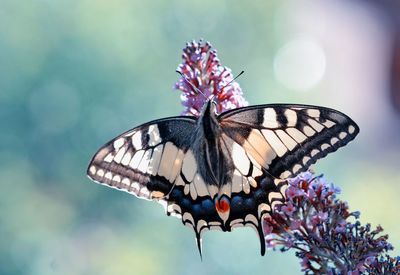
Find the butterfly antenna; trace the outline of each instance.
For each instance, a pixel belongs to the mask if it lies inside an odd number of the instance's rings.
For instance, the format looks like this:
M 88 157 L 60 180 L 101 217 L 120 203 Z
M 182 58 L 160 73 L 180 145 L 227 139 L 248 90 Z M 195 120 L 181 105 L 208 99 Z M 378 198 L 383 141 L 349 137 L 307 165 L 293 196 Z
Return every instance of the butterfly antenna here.
M 244 73 L 243 69 L 239 74 L 230 81 L 225 85 L 222 87 L 220 91 L 222 91 L 229 85 L 233 82 Z M 213 99 L 215 96 L 214 94 Z M 213 101 L 214 103 L 214 100 Z
M 244 73 L 243 69 L 239 74 L 230 81 L 225 85 L 223 87 L 221 90 L 222 90 L 232 83 L 233 82 L 238 78 Z
M 181 75 L 181 76 L 193 89 L 195 91 L 198 93 L 203 95 L 205 99 L 208 99 L 206 95 L 189 80 L 187 78 L 184 74 L 179 71 L 176 71 L 177 73 Z

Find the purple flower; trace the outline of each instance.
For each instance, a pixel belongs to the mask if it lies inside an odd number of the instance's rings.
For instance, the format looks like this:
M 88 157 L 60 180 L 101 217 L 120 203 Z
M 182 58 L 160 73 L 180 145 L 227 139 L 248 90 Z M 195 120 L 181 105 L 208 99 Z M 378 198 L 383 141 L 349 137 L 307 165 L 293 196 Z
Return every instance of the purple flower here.
M 265 237 L 266 245 L 269 248 L 275 248 L 277 244 L 275 240 L 275 234 L 270 234 Z
M 333 184 L 334 183 L 327 183 L 323 184 L 322 192 L 322 196 L 326 197 L 331 195 L 334 194 L 339 194 L 341 191 L 341 189 Z
M 314 176 L 311 172 L 307 171 L 308 172 L 304 172 L 298 175 L 297 177 L 288 179 L 288 184 L 297 187 L 299 187 L 299 185 L 302 181 L 311 182 Z
M 309 172 L 305 172 L 295 178 L 287 180 L 289 185 L 286 191 L 286 202 L 282 205 L 275 206 L 274 211 L 264 222 L 264 230 L 269 243 L 268 247 L 276 248 L 280 244 L 282 252 L 291 249 L 297 250 L 296 256 L 300 258 L 303 269 L 306 273 L 329 274 L 396 274 L 400 269 L 399 261 L 388 256 L 381 262 L 377 262 L 378 256 L 394 248 L 387 242 L 388 236 L 379 234 L 384 230 L 379 226 L 373 231 L 368 223 L 364 227 L 358 220 L 360 215 L 358 211 L 350 212 L 348 204 L 336 198 L 336 195 L 340 193 L 340 189 L 332 183 L 327 182 L 323 176 L 316 176 Z M 356 218 L 355 222 L 347 219 L 352 216 Z M 349 251 L 357 251 L 357 253 L 349 253 Z
M 264 223 L 263 226 L 263 231 L 265 236 L 266 234 L 266 236 L 272 233 L 273 231 L 273 226 L 271 226 L 267 223 Z
M 337 225 L 335 229 L 335 232 L 340 233 L 344 233 L 346 230 L 346 220 L 342 219 L 344 220 L 340 220 Z
M 291 248 L 295 245 L 295 240 L 292 238 L 290 238 L 286 240 L 284 244 L 287 250 Z
M 308 257 L 304 256 L 306 257 L 303 257 L 301 260 L 301 264 L 300 262 L 302 269 L 302 271 L 305 271 L 309 269 L 311 265 L 310 260 L 309 261 Z
M 298 219 L 295 219 L 291 221 L 290 228 L 292 230 L 296 230 L 300 228 L 302 224 L 302 221 Z
M 291 202 L 288 202 L 287 204 L 282 207 L 282 211 L 289 216 L 290 216 L 294 213 L 296 209 Z
M 389 255 L 385 255 L 385 256 L 376 257 L 374 262 L 370 263 L 372 264 L 367 264 L 366 273 L 369 274 L 400 274 L 400 257 L 390 257 Z
M 285 192 L 286 194 L 286 198 L 289 200 L 291 200 L 295 198 L 296 197 L 303 196 L 305 194 L 303 190 L 300 189 L 293 186 L 289 186 L 286 190 Z
M 357 220 L 360 216 L 360 211 L 355 211 L 350 214 L 353 215 Z
M 308 199 L 312 200 L 316 198 L 316 191 L 315 193 L 314 189 L 310 188 L 307 192 L 307 195 Z
M 374 256 L 370 256 L 365 259 L 365 264 L 370 265 L 374 264 L 376 261 L 376 257 Z
M 182 76 L 174 86 L 174 89 L 179 90 L 183 92 L 181 96 L 182 104 L 185 108 L 182 114 L 187 115 L 199 116 L 206 101 L 213 98 L 217 105 L 217 112 L 219 113 L 236 108 L 249 105 L 244 98 L 239 84 L 233 81 L 233 76 L 230 69 L 221 65 L 220 61 L 217 56 L 217 52 L 212 47 L 210 43 L 199 40 L 198 42 L 194 41 L 187 43 L 182 56 L 183 62 L 178 66 L 177 70 Z
M 324 212 L 318 212 L 317 214 L 311 217 L 312 221 L 312 224 L 315 226 L 322 223 L 327 220 L 328 216 L 328 213 Z

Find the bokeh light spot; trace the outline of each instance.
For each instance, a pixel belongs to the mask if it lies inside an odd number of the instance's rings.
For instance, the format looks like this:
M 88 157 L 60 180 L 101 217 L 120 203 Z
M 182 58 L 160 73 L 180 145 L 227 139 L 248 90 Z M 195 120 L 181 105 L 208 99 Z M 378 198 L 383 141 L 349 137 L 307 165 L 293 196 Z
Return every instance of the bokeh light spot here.
M 310 39 L 301 38 L 303 39 L 296 39 L 289 42 L 280 48 L 275 57 L 274 64 L 274 73 L 278 81 L 291 90 L 300 91 L 307 91 L 319 83 L 323 77 L 325 72 L 326 62 L 325 54 L 320 45 L 316 42 Z

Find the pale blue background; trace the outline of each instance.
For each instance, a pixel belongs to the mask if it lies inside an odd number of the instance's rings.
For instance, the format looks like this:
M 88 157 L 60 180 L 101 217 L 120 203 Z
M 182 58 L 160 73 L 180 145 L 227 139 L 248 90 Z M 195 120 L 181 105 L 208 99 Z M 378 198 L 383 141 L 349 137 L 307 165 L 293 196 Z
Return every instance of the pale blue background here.
M 348 201 L 352 210 L 361 210 L 363 222 L 382 224 L 394 245 L 400 248 L 399 201 L 399 142 L 400 121 L 389 96 L 388 68 L 391 61 L 390 50 L 393 30 L 382 12 L 361 2 L 343 1 L 202 1 L 184 1 L 28 0 L 24 1 L 0 0 L 0 180 L 2 187 L 0 194 L 0 274 L 301 274 L 298 261 L 292 253 L 269 252 L 260 258 L 258 238 L 252 229 L 237 229 L 233 233 L 211 232 L 205 234 L 203 263 L 199 259 L 193 232 L 182 225 L 179 220 L 165 216 L 161 206 L 90 182 L 84 173 L 90 158 L 102 144 L 122 132 L 148 120 L 180 114 L 179 92 L 172 92 L 172 86 L 179 76 L 175 73 L 185 42 L 202 37 L 210 41 L 218 50 L 221 61 L 236 73 L 245 70 L 245 74 L 238 80 L 250 104 L 281 102 L 316 104 L 337 108 L 354 118 L 360 124 L 361 132 L 355 142 L 320 162 L 315 169 L 343 188 L 342 198 Z M 314 69 L 296 64 L 298 56 L 284 60 L 277 58 L 286 44 L 297 39 L 311 41 L 322 51 L 323 62 L 317 62 L 321 56 L 311 50 L 308 56 L 310 62 L 315 61 L 317 76 L 313 86 L 304 80 L 313 75 Z M 286 68 L 280 81 L 277 70 L 279 64 Z M 298 87 L 308 83 L 309 87 L 303 91 Z

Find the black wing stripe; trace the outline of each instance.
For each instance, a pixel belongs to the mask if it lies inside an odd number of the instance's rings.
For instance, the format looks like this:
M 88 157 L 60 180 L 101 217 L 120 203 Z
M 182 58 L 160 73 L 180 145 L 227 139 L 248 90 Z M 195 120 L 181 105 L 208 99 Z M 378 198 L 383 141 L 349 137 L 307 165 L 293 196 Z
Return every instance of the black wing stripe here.
M 276 117 L 277 119 L 278 125 L 287 125 L 289 120 L 288 121 L 288 117 L 285 114 L 286 109 L 280 108 L 274 108 L 276 113 Z

